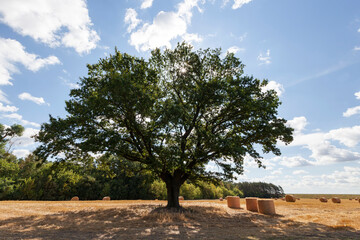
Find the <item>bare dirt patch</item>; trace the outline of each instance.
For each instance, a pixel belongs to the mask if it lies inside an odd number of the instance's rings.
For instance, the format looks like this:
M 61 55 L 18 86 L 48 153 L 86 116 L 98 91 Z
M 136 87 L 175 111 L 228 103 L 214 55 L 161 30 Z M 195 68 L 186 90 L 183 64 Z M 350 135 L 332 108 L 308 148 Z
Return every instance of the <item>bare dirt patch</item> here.
M 245 202 L 242 198 L 241 203 L 242 209 L 228 209 L 225 202 L 211 200 L 207 201 L 181 201 L 182 207 L 192 210 L 178 213 L 169 213 L 155 210 L 165 205 L 166 201 L 83 201 L 75 202 L 65 201 L 61 202 L 17 201 L 6 201 L 0 202 L 0 239 L 138 239 L 360 239 L 360 203 L 352 201 L 339 204 L 329 203 L 321 203 L 317 200 L 306 199 L 292 203 L 287 203 L 280 200 L 275 201 L 277 216 L 268 216 L 251 212 L 245 210 Z

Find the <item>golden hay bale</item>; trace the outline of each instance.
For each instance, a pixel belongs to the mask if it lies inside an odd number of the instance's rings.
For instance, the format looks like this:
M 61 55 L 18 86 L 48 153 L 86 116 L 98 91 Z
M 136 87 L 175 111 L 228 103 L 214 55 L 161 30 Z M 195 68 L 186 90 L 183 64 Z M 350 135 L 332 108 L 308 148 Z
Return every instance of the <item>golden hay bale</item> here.
M 341 203 L 341 199 L 337 197 L 334 197 L 331 199 L 333 203 Z
M 227 204 L 229 208 L 234 208 L 239 209 L 240 207 L 240 198 L 237 196 L 227 196 Z
M 79 201 L 79 197 L 75 196 L 72 198 L 71 197 L 71 201 Z
M 274 215 L 276 214 L 275 209 L 274 201 L 271 199 L 259 199 L 257 200 L 258 206 L 258 212 L 263 214 L 270 215 Z
M 300 200 L 300 198 L 297 198 L 297 200 Z
M 353 200 L 351 198 L 348 200 Z
M 106 201 L 110 201 L 112 199 L 108 196 L 105 196 L 105 198 L 104 196 L 102 200 Z
M 247 197 L 246 199 L 245 197 L 246 205 L 246 209 L 249 211 L 258 212 L 258 202 L 257 204 L 258 198 L 251 197 Z
M 285 198 L 286 202 L 296 202 L 296 198 L 292 195 L 286 195 Z
M 320 202 L 328 202 L 327 198 L 324 197 L 320 197 L 322 198 L 319 198 Z
M 223 201 L 223 198 L 219 198 L 220 201 Z
M 281 198 L 281 200 L 285 201 L 285 198 Z
M 184 197 L 183 196 L 179 196 L 178 199 L 180 200 L 184 200 Z
M 228 196 L 227 197 L 226 195 L 225 200 L 227 200 Z

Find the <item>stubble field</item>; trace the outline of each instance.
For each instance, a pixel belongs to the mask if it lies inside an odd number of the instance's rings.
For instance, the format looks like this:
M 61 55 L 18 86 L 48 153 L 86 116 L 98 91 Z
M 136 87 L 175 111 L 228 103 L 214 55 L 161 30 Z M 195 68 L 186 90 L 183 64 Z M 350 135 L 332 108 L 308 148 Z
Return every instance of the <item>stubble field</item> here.
M 166 205 L 166 201 L 146 201 L 142 200 L 128 201 L 81 201 L 77 202 L 65 201 L 0 201 L 0 239 L 131 239 L 360 239 L 360 203 L 354 200 L 342 199 L 341 204 L 327 203 L 322 203 L 314 199 L 302 199 L 293 203 L 288 203 L 281 200 L 275 200 L 277 216 L 268 216 L 246 211 L 245 200 L 241 199 L 241 209 L 228 209 L 225 201 L 213 200 L 181 201 L 181 205 L 190 210 L 183 213 L 168 213 L 155 210 Z

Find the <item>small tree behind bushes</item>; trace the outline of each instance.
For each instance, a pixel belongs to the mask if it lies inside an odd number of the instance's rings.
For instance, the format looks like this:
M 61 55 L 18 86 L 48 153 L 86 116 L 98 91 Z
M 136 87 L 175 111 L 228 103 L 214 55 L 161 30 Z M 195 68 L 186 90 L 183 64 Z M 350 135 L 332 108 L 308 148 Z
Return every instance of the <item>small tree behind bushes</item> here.
M 271 198 L 278 198 L 284 196 L 284 192 L 281 186 L 279 184 L 278 186 L 271 183 L 259 182 L 242 182 L 236 184 L 237 188 L 241 190 L 243 193 L 244 197 L 250 197 Z

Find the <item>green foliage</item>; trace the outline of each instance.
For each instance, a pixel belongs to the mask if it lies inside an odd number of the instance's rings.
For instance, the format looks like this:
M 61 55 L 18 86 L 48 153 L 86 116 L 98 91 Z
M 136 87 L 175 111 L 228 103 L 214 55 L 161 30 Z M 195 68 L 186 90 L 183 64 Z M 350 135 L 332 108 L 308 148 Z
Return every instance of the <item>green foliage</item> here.
M 203 195 L 200 188 L 192 184 L 188 183 L 185 183 L 181 186 L 180 191 L 180 195 L 184 197 L 186 199 L 201 199 Z
M 150 192 L 154 193 L 153 194 L 154 199 L 156 199 L 165 200 L 167 197 L 166 186 L 164 182 L 159 180 L 156 180 L 151 184 L 150 188 Z
M 244 65 L 231 53 L 222 58 L 220 49 L 209 49 L 193 51 L 190 45 L 182 42 L 173 50 L 154 50 L 148 61 L 115 51 L 114 55 L 101 60 L 96 64 L 88 65 L 88 76 L 81 78 L 80 88 L 71 90 L 70 100 L 66 102 L 67 117 L 63 119 L 50 117 L 50 122 L 42 125 L 37 140 L 42 143 L 36 151 L 36 155 L 43 159 L 49 157 L 58 157 L 60 153 L 65 153 L 65 160 L 87 160 L 91 152 L 112 155 L 119 159 L 137 163 L 136 168 L 147 170 L 165 182 L 167 187 L 168 207 L 178 207 L 179 187 L 187 180 L 194 181 L 201 180 L 225 180 L 234 178 L 234 173 L 243 174 L 243 160 L 246 155 L 250 156 L 262 167 L 261 158 L 258 148 L 264 153 L 271 152 L 280 156 L 280 150 L 275 146 L 278 140 L 288 143 L 292 141 L 292 129 L 285 125 L 286 120 L 277 117 L 277 108 L 281 104 L 274 90 L 262 91 L 268 83 L 250 76 L 243 76 Z M 212 198 L 221 195 L 220 190 L 213 193 L 211 185 L 202 185 L 205 197 Z M 209 162 L 217 165 L 221 170 L 216 172 L 210 171 L 205 167 Z M 134 196 L 130 189 L 123 195 Z
M 14 162 L 10 162 L 6 159 L 0 159 L 0 177 L 3 178 L 16 178 L 20 171 L 20 165 Z

